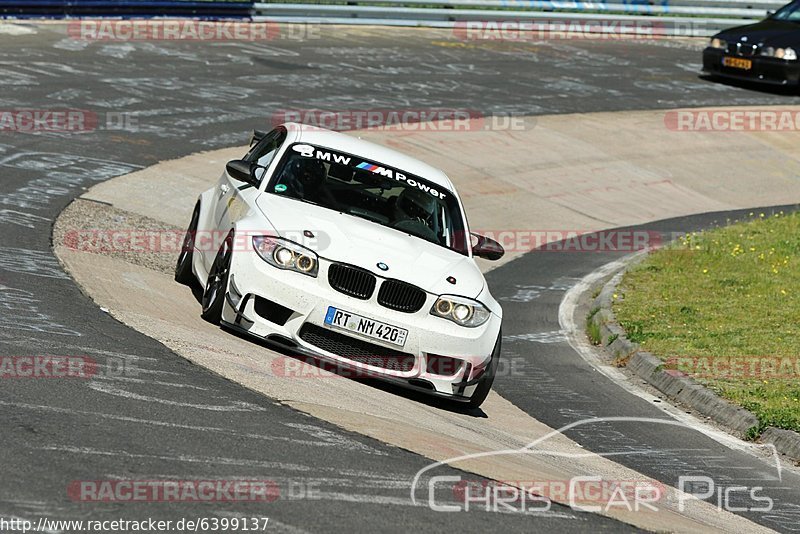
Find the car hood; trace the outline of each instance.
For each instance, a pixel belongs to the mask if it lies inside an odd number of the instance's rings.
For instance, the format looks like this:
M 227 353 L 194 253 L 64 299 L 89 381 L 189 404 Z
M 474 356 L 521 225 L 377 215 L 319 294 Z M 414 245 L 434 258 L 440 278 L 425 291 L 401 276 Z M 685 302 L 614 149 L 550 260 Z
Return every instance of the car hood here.
M 746 37 L 748 43 L 755 44 L 762 44 L 777 47 L 800 47 L 800 24 L 790 22 L 771 19 L 766 19 L 757 23 L 733 28 L 721 32 L 715 36 L 725 40 L 729 43 L 733 43 L 741 41 L 742 37 Z
M 474 298 L 481 292 L 485 284 L 483 276 L 474 261 L 468 257 L 434 244 L 373 222 L 325 208 L 272 194 L 263 194 L 255 201 L 259 208 L 280 236 L 304 244 L 326 259 L 358 266 L 382 277 L 397 279 L 416 285 L 428 292 L 436 294 L 453 294 Z M 307 230 L 314 234 L 315 238 L 307 238 L 302 235 Z M 388 266 L 387 272 L 378 268 L 379 262 Z M 448 283 L 447 278 L 453 276 L 457 284 Z

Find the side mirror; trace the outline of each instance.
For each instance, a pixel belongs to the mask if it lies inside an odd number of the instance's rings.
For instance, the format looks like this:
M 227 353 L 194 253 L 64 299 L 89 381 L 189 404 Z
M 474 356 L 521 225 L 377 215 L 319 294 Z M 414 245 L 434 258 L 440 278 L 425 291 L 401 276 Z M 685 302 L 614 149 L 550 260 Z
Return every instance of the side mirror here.
M 496 241 L 495 240 L 485 236 L 473 233 L 471 235 L 477 239 L 477 243 L 472 247 L 473 255 L 492 261 L 498 260 L 504 255 L 505 251 L 501 244 Z
M 249 146 L 252 147 L 262 140 L 267 134 L 269 132 L 267 132 L 260 130 L 255 130 L 254 128 L 250 141 Z
M 260 181 L 253 175 L 251 162 L 243 160 L 231 160 L 226 165 L 226 171 L 232 178 L 252 185 L 257 187 Z

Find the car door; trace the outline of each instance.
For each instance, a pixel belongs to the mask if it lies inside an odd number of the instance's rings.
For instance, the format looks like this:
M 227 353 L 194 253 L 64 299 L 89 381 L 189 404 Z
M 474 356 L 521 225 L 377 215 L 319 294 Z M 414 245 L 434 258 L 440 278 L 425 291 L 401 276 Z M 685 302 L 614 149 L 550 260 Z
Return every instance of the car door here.
M 236 180 L 226 170 L 220 178 L 215 189 L 214 226 L 219 230 L 215 236 L 215 244 L 210 249 L 205 258 L 206 267 L 210 268 L 216 254 L 229 230 L 236 222 L 247 214 L 251 209 L 255 209 L 255 200 L 259 193 L 258 185 Z M 286 138 L 287 133 L 284 128 L 280 127 L 271 131 L 253 145 L 243 159 L 254 164 L 253 173 L 260 185 L 261 180 L 268 178 L 268 170 L 275 157 Z

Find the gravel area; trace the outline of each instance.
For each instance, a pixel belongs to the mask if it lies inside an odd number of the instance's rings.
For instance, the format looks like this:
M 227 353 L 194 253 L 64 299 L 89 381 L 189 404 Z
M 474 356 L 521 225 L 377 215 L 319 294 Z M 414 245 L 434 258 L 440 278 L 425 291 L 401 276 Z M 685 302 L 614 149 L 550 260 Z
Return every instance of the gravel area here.
M 56 221 L 53 233 L 53 246 L 62 246 L 79 251 L 110 256 L 136 265 L 167 274 L 173 274 L 176 259 L 184 237 L 185 229 L 174 227 L 160 221 L 116 208 L 108 204 L 78 198 L 70 204 L 62 213 Z

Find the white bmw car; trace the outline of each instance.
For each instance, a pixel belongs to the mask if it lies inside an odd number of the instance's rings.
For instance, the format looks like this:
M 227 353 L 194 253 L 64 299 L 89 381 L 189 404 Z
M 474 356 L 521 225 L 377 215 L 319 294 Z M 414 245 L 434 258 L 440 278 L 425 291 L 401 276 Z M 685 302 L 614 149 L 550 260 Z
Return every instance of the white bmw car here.
M 443 172 L 400 153 L 341 133 L 289 123 L 268 133 L 254 132 L 250 149 L 243 159 L 229 162 L 217 184 L 199 196 L 176 268 L 175 280 L 188 284 L 196 280 L 203 286 L 202 315 L 208 320 L 348 370 L 477 407 L 484 401 L 491 387 L 500 357 L 502 308 L 490 293 L 485 280 L 473 258 L 499 259 L 504 251 L 495 240 L 469 233 L 463 206 L 451 182 Z

